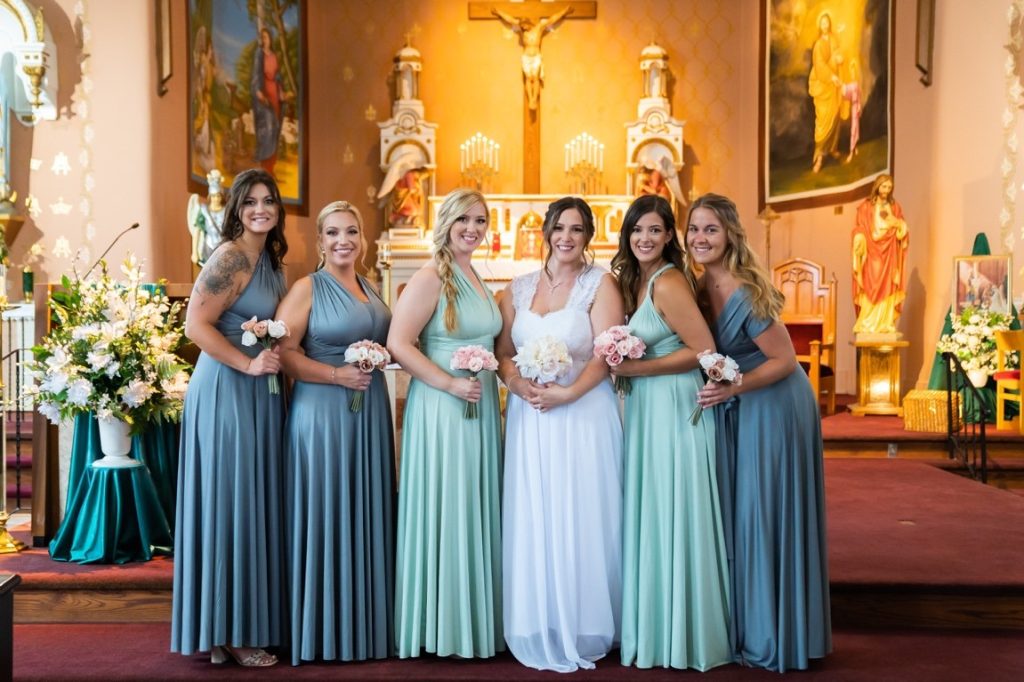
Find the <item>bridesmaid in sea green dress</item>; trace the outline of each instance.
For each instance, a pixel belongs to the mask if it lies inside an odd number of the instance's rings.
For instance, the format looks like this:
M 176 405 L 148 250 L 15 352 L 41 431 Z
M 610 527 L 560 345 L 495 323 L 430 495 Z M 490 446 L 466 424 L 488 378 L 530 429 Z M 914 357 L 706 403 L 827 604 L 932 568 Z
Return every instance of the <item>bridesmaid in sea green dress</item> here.
M 281 359 L 285 370 L 295 381 L 285 434 L 285 540 L 292 665 L 311 660 L 346 661 L 387 658 L 392 648 L 394 551 L 393 510 L 393 440 L 389 396 L 382 371 L 364 373 L 344 359 L 348 345 L 365 339 L 384 345 L 392 316 L 372 285 L 355 272 L 364 249 L 361 215 L 349 202 L 337 201 L 326 206 L 317 218 L 320 265 L 314 273 L 297 281 L 279 307 L 277 316 L 287 324 L 291 335 L 281 341 Z M 356 412 L 348 407 L 357 393 L 362 395 L 363 406 Z
M 617 252 L 612 263 L 629 315 L 629 327 L 648 346 L 643 359 L 625 360 L 614 372 L 630 378 L 632 389 L 625 399 L 624 438 L 625 481 L 621 663 L 642 668 L 660 667 L 708 669 L 732 661 L 728 629 L 728 585 L 727 562 L 715 470 L 715 432 L 712 414 L 702 415 L 694 426 L 690 417 L 703 381 L 698 367 L 697 352 L 715 349 L 712 336 L 695 301 L 693 282 L 684 274 L 681 247 L 671 207 L 663 197 L 648 194 L 635 200 L 625 215 Z
M 490 217 L 482 194 L 461 188 L 449 194 L 440 207 L 433 236 L 433 259 L 413 275 L 396 305 L 388 342 L 393 357 L 412 376 L 403 419 L 399 496 L 395 605 L 396 649 L 401 658 L 420 656 L 423 651 L 441 656 L 488 657 L 503 649 L 499 502 L 501 455 L 500 417 L 495 373 L 483 370 L 475 380 L 467 372 L 448 369 L 453 352 L 464 345 L 480 345 L 493 352 L 494 339 L 501 329 L 501 317 L 493 297 L 471 265 L 472 254 L 486 236 Z M 465 418 L 466 401 L 477 403 L 477 419 Z

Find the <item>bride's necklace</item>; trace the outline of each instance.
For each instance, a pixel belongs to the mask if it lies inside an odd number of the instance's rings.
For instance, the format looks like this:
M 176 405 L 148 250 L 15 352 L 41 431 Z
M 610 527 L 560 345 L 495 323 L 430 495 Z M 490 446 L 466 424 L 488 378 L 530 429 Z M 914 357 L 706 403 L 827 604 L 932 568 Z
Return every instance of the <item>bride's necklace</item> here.
M 545 272 L 545 284 L 548 288 L 549 292 L 549 296 L 553 295 L 555 290 L 566 282 L 574 278 L 574 276 L 578 276 L 578 273 L 573 276 L 566 276 L 558 281 L 554 281 L 551 275 Z

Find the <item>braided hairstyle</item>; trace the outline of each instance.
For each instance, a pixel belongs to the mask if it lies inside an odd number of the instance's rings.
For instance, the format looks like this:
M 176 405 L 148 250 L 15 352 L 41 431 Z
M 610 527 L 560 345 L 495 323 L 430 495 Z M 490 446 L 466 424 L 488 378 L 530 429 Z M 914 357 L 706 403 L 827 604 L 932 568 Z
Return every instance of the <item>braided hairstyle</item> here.
M 457 326 L 456 313 L 457 288 L 455 283 L 454 258 L 450 245 L 450 233 L 455 222 L 477 203 L 483 207 L 485 215 L 490 216 L 483 194 L 476 190 L 463 188 L 452 191 L 446 196 L 438 210 L 437 221 L 434 228 L 431 249 L 441 283 L 441 295 L 446 303 L 444 319 L 446 331 L 453 332 Z

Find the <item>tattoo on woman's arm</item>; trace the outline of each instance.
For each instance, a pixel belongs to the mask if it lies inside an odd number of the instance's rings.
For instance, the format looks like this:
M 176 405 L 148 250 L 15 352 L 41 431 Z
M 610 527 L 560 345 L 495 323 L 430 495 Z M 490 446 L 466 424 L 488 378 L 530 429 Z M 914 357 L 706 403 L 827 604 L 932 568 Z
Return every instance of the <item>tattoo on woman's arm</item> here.
M 247 257 L 239 251 L 227 251 L 207 263 L 200 273 L 198 281 L 205 293 L 216 296 L 224 293 L 230 289 L 237 273 L 251 271 L 252 267 Z

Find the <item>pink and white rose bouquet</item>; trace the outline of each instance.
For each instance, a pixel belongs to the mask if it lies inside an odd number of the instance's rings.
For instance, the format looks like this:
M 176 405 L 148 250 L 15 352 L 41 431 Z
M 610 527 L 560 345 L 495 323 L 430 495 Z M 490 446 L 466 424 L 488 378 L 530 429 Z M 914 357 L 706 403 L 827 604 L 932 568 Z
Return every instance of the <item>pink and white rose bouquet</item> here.
M 345 352 L 344 359 L 346 363 L 356 365 L 361 372 L 369 374 L 376 370 L 383 370 L 391 361 L 390 354 L 384 346 L 370 340 L 362 340 L 349 345 Z M 357 412 L 361 410 L 364 402 L 364 391 L 355 391 L 349 405 L 350 411 Z
M 609 328 L 595 337 L 594 342 L 594 355 L 605 360 L 609 367 L 613 369 L 618 366 L 626 359 L 641 359 L 646 351 L 646 345 L 643 340 L 632 334 L 632 330 L 627 325 L 618 325 Z M 622 395 L 629 394 L 631 390 L 631 384 L 628 377 L 616 376 L 615 381 L 615 389 Z
M 565 342 L 553 336 L 541 336 L 530 339 L 519 348 L 517 353 L 512 359 L 520 373 L 522 377 L 542 383 L 551 383 L 564 376 L 572 365 L 572 359 Z
M 730 383 L 738 386 L 742 384 L 742 374 L 739 370 L 738 364 L 733 358 L 717 353 L 713 353 L 709 350 L 704 350 L 697 354 L 701 369 L 708 378 L 707 386 L 713 383 Z M 704 408 L 698 403 L 691 415 L 691 424 L 696 425 L 699 421 Z
M 454 352 L 450 361 L 450 368 L 454 370 L 464 370 L 470 373 L 470 380 L 475 381 L 480 371 L 495 371 L 499 368 L 497 360 L 492 352 L 479 345 L 468 345 L 459 348 Z M 469 419 L 474 419 L 478 416 L 476 403 L 467 402 L 465 417 Z
M 241 325 L 243 332 L 241 342 L 243 346 L 252 346 L 259 342 L 267 349 L 272 348 L 274 342 L 289 335 L 289 331 L 284 321 L 267 319 L 260 321 L 255 316 Z M 277 374 L 267 375 L 270 394 L 276 394 L 280 392 L 279 380 Z

